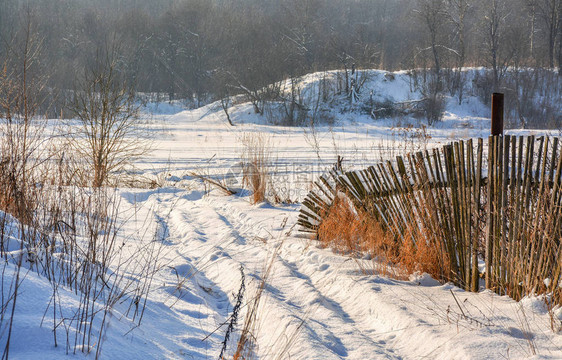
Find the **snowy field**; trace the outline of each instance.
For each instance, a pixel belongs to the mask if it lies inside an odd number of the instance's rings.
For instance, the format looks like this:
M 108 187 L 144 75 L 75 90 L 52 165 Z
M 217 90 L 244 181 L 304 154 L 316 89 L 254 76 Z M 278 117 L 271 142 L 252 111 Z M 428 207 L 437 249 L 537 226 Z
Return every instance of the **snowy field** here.
M 392 159 L 396 156 L 440 146 L 456 140 L 480 137 L 487 138 L 490 132 L 490 109 L 482 104 L 478 98 L 466 96 L 461 106 L 456 98 L 446 97 L 446 108 L 442 121 L 426 128 L 427 120 L 406 115 L 391 119 L 372 120 L 371 116 L 341 110 L 341 100 L 332 95 L 335 106 L 329 110 L 335 124 L 297 127 L 279 126 L 269 126 L 266 116 L 256 115 L 250 103 L 235 104 L 229 111 L 234 127 L 230 126 L 221 107 L 216 103 L 194 110 L 182 111 L 180 104 L 148 104 L 144 111 L 151 112 L 150 121 L 152 148 L 151 153 L 135 164 L 139 174 L 159 182 L 172 179 L 171 184 L 186 177 L 187 172 L 195 172 L 221 179 L 228 176 L 240 161 L 244 150 L 244 138 L 252 135 L 264 137 L 270 148 L 271 172 L 274 178 L 281 177 L 276 186 L 290 188 L 290 199 L 296 201 L 304 199 L 310 182 L 334 164 L 339 155 L 344 158 L 344 164 L 347 169 L 355 169 L 367 167 L 378 161 Z M 385 71 L 373 71 L 364 87 L 372 92 L 374 101 L 390 100 L 397 103 L 413 101 L 422 97 L 417 91 L 411 91 L 410 76 L 405 72 L 394 73 L 393 81 L 387 80 Z M 323 73 L 305 76 L 298 85 L 302 87 L 303 98 L 314 98 Z M 521 130 L 507 130 L 506 134 L 522 135 L 543 134 L 559 135 L 559 131 Z M 308 107 L 314 107 L 313 101 L 309 101 Z M 368 101 L 369 95 L 364 95 L 364 102 Z
M 378 273 L 376 262 L 337 255 L 301 235 L 295 225 L 299 209 L 298 201 L 303 199 L 312 180 L 342 156 L 346 168 L 359 168 L 406 152 L 435 147 L 457 139 L 489 135 L 489 110 L 476 99 L 470 97 L 459 107 L 454 99 L 448 99 L 444 121 L 424 131 L 420 127 L 422 119 L 373 120 L 367 115 L 336 114 L 336 124 L 311 127 L 285 127 L 268 125 L 263 118 L 254 114 L 250 104 L 237 104 L 230 110 L 235 127 L 228 125 L 224 112 L 215 104 L 194 110 L 183 110 L 180 105 L 152 104 L 145 109 L 150 129 L 151 151 L 136 162 L 132 176 L 157 185 L 156 189 L 122 187 L 117 190 L 120 201 L 121 240 L 135 252 L 134 240 L 149 243 L 157 233 L 160 266 L 154 278 L 140 328 L 131 320 L 125 304 L 117 304 L 108 321 L 102 343 L 92 345 L 106 359 L 215 359 L 219 356 L 242 279 L 242 266 L 246 291 L 237 327 L 228 343 L 227 354 L 233 354 L 248 310 L 256 303 L 257 309 L 251 333 L 255 348 L 253 359 L 562 359 L 562 336 L 552 330 L 552 323 L 559 327 L 562 311 L 548 311 L 543 299 L 531 298 L 518 302 L 489 292 L 469 293 L 448 284 L 442 285 L 424 274 L 411 275 L 409 279 L 395 280 Z M 59 359 L 65 357 L 64 330 L 58 331 L 60 346 L 54 347 L 52 325 L 44 314 L 51 302 L 51 287 L 47 280 L 31 272 L 26 272 L 18 301 L 10 355 L 15 359 Z M 249 134 L 265 137 L 270 145 L 272 188 L 292 203 L 252 205 L 247 190 L 228 197 L 195 177 L 193 173 L 219 179 L 239 176 L 235 169 L 244 151 L 244 139 Z M 389 86 L 378 90 L 397 101 L 406 101 L 413 97 L 404 76 L 397 76 Z M 60 288 L 62 312 L 72 312 L 79 300 L 75 293 Z M 94 356 L 78 354 L 78 358 Z

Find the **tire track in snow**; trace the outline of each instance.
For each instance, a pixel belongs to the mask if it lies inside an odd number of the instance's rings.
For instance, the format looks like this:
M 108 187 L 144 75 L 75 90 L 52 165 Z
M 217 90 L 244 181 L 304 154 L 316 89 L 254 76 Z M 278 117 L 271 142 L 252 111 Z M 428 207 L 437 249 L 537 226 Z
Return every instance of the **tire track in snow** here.
M 296 322 L 304 320 L 304 325 L 297 337 L 299 345 L 294 354 L 295 358 L 320 359 L 366 359 L 374 356 L 392 359 L 402 359 L 385 342 L 365 334 L 364 329 L 359 327 L 354 315 L 348 313 L 320 287 L 298 266 L 299 260 L 283 258 L 289 253 L 283 251 L 275 254 L 273 276 L 269 279 L 266 291 L 266 307 L 261 315 L 262 331 L 267 334 L 257 334 L 268 343 L 259 353 L 271 354 L 275 353 L 278 339 L 283 337 L 282 331 L 287 329 Z M 265 233 L 274 235 L 271 222 L 263 219 L 257 222 L 227 203 L 209 199 L 205 199 L 189 206 L 178 206 L 180 212 L 188 211 L 183 215 L 190 218 L 190 225 L 205 234 L 206 254 L 215 249 L 225 255 L 222 259 L 215 257 L 209 260 L 216 262 L 216 268 L 229 268 L 233 270 L 241 263 L 246 268 L 250 277 L 258 278 L 266 260 L 280 240 L 270 239 L 270 243 L 263 243 L 257 239 L 262 239 Z M 224 271 L 213 271 L 209 269 L 203 269 L 213 282 L 219 285 L 225 293 L 233 293 L 239 284 L 224 276 Z M 312 271 L 323 272 L 328 268 L 321 268 Z M 271 327 L 266 324 L 276 324 Z

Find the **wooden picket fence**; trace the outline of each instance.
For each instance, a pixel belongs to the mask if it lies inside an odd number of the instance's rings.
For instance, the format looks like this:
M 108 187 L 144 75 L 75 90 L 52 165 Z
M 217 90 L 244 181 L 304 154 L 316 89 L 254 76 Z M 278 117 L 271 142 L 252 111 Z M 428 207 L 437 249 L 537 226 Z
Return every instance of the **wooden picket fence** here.
M 426 240 L 439 249 L 445 271 L 441 275 L 442 280 L 451 281 L 467 290 L 478 291 L 481 277 L 485 278 L 485 287 L 517 299 L 532 293 L 558 292 L 561 273 L 560 239 L 562 199 L 560 185 L 562 167 L 561 144 L 558 138 L 538 137 L 492 136 L 486 145 L 483 139 L 454 142 L 439 149 L 400 156 L 393 162 L 380 163 L 363 170 L 347 172 L 333 169 L 320 177 L 303 203 L 299 219 L 302 231 L 316 233 L 323 219 L 328 214 L 336 196 L 346 196 L 359 209 L 381 224 L 398 242 Z M 486 271 L 481 271 L 481 263 Z

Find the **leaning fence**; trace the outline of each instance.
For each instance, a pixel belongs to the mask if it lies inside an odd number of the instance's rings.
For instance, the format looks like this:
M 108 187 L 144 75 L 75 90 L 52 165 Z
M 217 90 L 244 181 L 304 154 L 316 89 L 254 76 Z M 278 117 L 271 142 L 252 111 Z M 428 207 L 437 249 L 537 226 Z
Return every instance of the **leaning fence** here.
M 426 241 L 438 248 L 444 271 L 441 275 L 442 280 L 451 281 L 467 290 L 476 291 L 480 288 L 480 279 L 484 277 L 486 288 L 518 299 L 528 294 L 557 293 L 562 286 L 560 246 L 562 207 L 561 177 L 562 169 L 561 143 L 558 138 L 542 137 L 491 136 L 486 143 L 483 139 L 460 141 L 433 150 L 397 157 L 395 161 L 382 162 L 363 170 L 343 172 L 335 168 L 320 177 L 303 203 L 299 219 L 302 231 L 315 234 L 337 196 L 347 196 L 354 206 L 382 225 L 396 242 Z

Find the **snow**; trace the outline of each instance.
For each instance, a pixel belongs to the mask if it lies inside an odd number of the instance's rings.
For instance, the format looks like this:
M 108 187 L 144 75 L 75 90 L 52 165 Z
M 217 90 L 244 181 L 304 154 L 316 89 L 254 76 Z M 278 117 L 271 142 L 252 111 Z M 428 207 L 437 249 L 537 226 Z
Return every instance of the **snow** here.
M 148 105 L 153 149 L 136 163 L 133 175 L 159 183 L 158 189 L 122 188 L 117 190 L 120 201 L 121 239 L 127 239 L 131 254 L 139 250 L 134 242 L 151 243 L 156 230 L 160 262 L 140 327 L 127 314 L 128 303 L 118 304 L 111 312 L 100 343 L 94 343 L 89 355 L 78 352 L 78 357 L 93 358 L 99 347 L 102 359 L 213 359 L 219 355 L 229 319 L 241 284 L 241 266 L 245 275 L 244 307 L 227 353 L 232 356 L 250 302 L 258 294 L 262 279 L 266 282 L 259 304 L 253 334 L 257 359 L 525 359 L 562 359 L 562 337 L 551 329 L 551 320 L 560 322 L 560 308 L 549 311 L 544 298 L 526 298 L 519 302 L 487 291 L 468 293 L 450 284 L 440 284 L 426 274 L 414 274 L 403 280 L 392 279 L 379 272 L 376 261 L 337 255 L 304 237 L 295 226 L 299 204 L 251 204 L 248 190 L 229 197 L 208 187 L 189 174 L 195 172 L 221 180 L 241 160 L 243 134 L 266 134 L 272 144 L 271 155 L 274 186 L 287 189 L 288 198 L 296 202 L 304 198 L 312 180 L 343 155 L 347 168 L 359 168 L 405 152 L 433 147 L 461 138 L 488 136 L 488 110 L 475 98 L 468 97 L 462 105 L 449 97 L 444 121 L 429 129 L 425 140 L 419 141 L 420 119 L 376 120 L 353 113 L 338 114 L 335 125 L 319 125 L 314 129 L 268 125 L 262 116 L 254 114 L 251 104 L 237 104 L 230 111 L 235 127 L 229 126 L 221 108 L 215 104 L 192 110 L 182 109 L 180 105 Z M 23 280 L 17 303 L 10 355 L 18 359 L 59 359 L 65 356 L 65 334 L 62 326 L 57 329 L 58 348 L 54 346 L 50 303 L 53 288 L 45 278 L 22 267 Z M 369 85 L 379 96 L 399 101 L 416 98 L 410 91 L 405 72 L 395 73 L 392 81 L 382 72 L 375 72 Z M 77 310 L 80 296 L 66 288 L 59 288 L 60 313 L 70 314 Z M 301 80 L 311 88 L 317 85 L 319 76 L 311 75 Z M 11 280 L 16 267 L 9 265 L 3 279 Z M 0 329 L 1 345 L 5 340 L 5 329 Z M 413 129 L 399 126 L 413 123 Z M 515 135 L 529 132 L 511 131 Z

